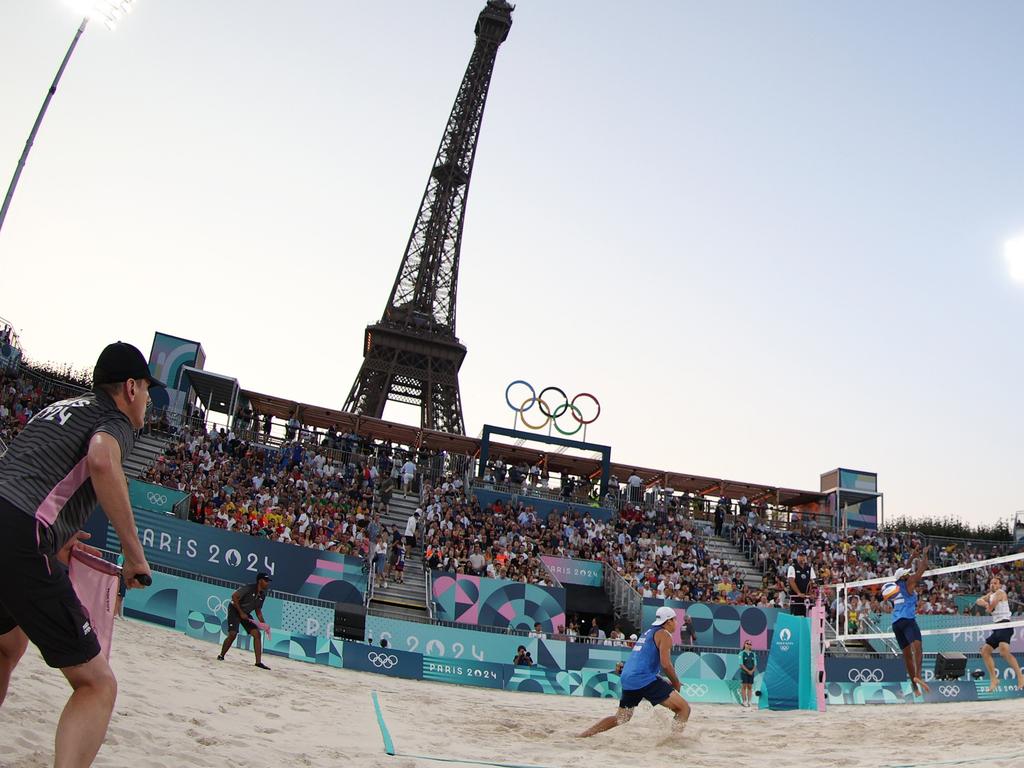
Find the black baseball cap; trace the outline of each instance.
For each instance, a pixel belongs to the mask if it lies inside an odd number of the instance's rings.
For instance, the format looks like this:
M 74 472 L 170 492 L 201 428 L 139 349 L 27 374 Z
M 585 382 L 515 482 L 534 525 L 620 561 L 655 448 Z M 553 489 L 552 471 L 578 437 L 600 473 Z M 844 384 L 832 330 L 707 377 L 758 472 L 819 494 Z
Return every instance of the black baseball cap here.
M 118 383 L 133 379 L 145 379 L 149 381 L 151 387 L 166 387 L 164 383 L 152 376 L 145 358 L 141 351 L 132 345 L 124 342 L 119 341 L 106 346 L 97 359 L 93 374 L 93 384 L 103 384 Z
M 257 575 L 257 581 L 264 580 L 268 582 L 272 581 L 271 577 L 268 573 L 264 572 L 259 572 Z

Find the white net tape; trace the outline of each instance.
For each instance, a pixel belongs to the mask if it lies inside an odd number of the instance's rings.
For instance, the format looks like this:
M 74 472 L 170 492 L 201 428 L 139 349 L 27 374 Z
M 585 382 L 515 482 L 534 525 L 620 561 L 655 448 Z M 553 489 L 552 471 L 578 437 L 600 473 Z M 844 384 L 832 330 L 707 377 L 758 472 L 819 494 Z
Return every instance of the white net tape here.
M 942 628 L 921 630 L 922 636 L 967 633 L 977 633 L 1002 629 L 1024 627 L 1024 618 L 1003 622 L 971 623 L 971 617 L 960 615 L 949 615 L 949 621 L 958 625 Z M 931 569 L 924 572 L 922 577 L 932 577 L 1008 564 L 1024 560 L 1024 552 L 1020 553 L 950 566 Z M 850 599 L 849 590 L 883 584 L 892 581 L 890 576 L 827 585 L 824 589 L 836 595 L 837 603 L 842 605 L 844 614 L 846 614 Z M 837 620 L 837 631 L 835 641 L 840 642 L 859 640 L 885 640 L 894 636 L 893 631 L 884 632 L 848 634 L 845 620 Z

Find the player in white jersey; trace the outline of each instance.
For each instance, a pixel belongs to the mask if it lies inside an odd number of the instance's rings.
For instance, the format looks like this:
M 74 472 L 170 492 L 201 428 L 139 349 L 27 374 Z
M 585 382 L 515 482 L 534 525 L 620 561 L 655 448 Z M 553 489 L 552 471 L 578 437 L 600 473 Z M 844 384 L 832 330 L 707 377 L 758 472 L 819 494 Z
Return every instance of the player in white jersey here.
M 1014 628 L 995 629 L 985 641 L 980 650 L 991 679 L 989 691 L 993 692 L 998 688 L 999 680 L 992 652 L 997 649 L 1016 674 L 1019 689 L 1024 690 L 1024 675 L 1019 664 L 1011 652 L 1010 645 Z M 1011 618 L 1007 594 L 1003 588 L 999 577 L 992 577 L 990 584 L 990 591 L 975 602 L 991 614 L 995 623 L 1009 622 Z

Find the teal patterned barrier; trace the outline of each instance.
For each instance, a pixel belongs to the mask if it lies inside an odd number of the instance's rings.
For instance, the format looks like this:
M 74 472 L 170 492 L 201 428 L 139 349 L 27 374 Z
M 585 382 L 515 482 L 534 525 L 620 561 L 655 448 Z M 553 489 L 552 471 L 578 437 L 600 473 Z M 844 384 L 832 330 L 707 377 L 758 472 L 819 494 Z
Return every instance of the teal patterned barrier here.
M 375 640 L 388 639 L 390 648 L 303 633 L 316 622 L 319 628 L 334 622 L 332 609 L 269 598 L 263 612 L 273 628 L 272 638 L 264 642 L 264 653 L 305 662 L 401 677 L 509 690 L 617 699 L 622 691 L 614 666 L 631 652 L 628 648 L 520 636 L 367 616 L 367 631 Z M 125 615 L 180 630 L 189 636 L 218 645 L 224 641 L 226 601 L 230 600 L 231 589 L 154 571 L 151 588 L 129 591 L 125 599 Z M 672 656 L 684 696 L 693 704 L 738 703 L 739 667 L 737 652 L 685 651 Z M 907 682 L 860 682 L 830 681 L 827 686 L 829 704 L 921 703 L 923 699 L 910 697 Z M 989 694 L 986 680 L 934 681 L 925 702 L 985 700 L 1024 697 L 1014 686 L 1010 670 L 999 664 L 1002 682 L 996 692 Z M 539 665 L 521 668 L 510 663 L 519 644 L 526 645 Z M 240 634 L 234 647 L 251 652 L 252 638 Z M 758 651 L 758 669 L 763 672 L 767 654 Z M 981 667 L 981 659 L 969 659 L 968 672 Z M 760 672 L 755 679 L 755 691 L 761 684 Z M 925 670 L 926 679 L 933 677 L 931 668 Z

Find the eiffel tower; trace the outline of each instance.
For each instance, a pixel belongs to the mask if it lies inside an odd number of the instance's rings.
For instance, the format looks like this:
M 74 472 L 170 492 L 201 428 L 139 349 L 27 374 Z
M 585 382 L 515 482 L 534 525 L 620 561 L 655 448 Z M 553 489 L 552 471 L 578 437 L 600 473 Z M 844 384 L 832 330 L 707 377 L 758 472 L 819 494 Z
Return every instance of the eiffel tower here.
M 486 100 L 498 48 L 509 34 L 514 6 L 502 0 L 488 0 L 475 25 L 476 42 L 443 135 L 393 288 L 380 321 L 366 327 L 363 363 L 346 400 L 344 411 L 381 418 L 387 400 L 420 406 L 422 428 L 458 434 L 466 434 L 457 375 L 467 351 L 456 335 L 456 294 L 462 234 L 470 179 Z

